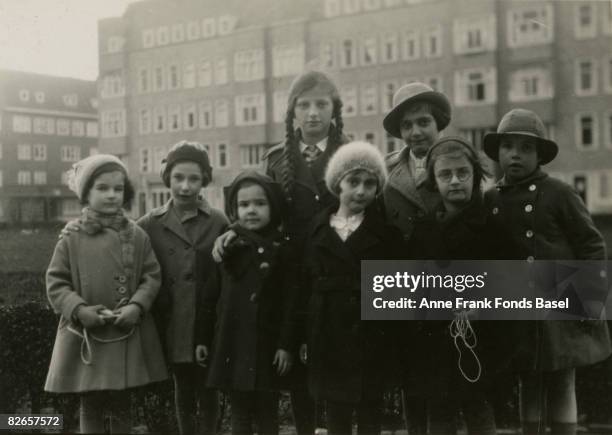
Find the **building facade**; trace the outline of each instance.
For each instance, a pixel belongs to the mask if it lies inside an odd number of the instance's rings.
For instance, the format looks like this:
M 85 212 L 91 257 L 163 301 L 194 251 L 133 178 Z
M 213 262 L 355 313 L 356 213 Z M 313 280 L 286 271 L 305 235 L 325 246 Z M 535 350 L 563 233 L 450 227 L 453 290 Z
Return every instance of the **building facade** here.
M 182 139 L 199 140 L 209 148 L 215 179 L 205 194 L 217 208 L 223 205 L 222 188 L 243 168 L 260 168 L 263 150 L 284 138 L 287 91 L 292 79 L 304 69 L 317 68 L 330 72 L 339 85 L 344 104 L 343 111 L 345 130 L 350 137 L 370 141 L 386 153 L 403 145 L 383 131 L 381 120 L 391 107 L 393 94 L 402 84 L 420 80 L 449 95 L 455 114 L 446 134 L 462 134 L 480 147 L 484 133 L 494 130 L 502 115 L 513 107 L 524 107 L 539 112 L 562 152 L 548 170 L 576 187 L 593 213 L 612 213 L 612 9 L 610 1 L 356 0 L 263 0 L 241 1 L 147 0 L 131 5 L 122 17 L 99 21 L 100 61 L 99 96 L 100 103 L 101 149 L 126 159 L 139 190 L 135 215 L 165 203 L 169 196 L 158 175 L 162 157 L 171 145 Z
M 98 129 L 95 82 L 36 74 L 10 71 L 0 71 L 0 222 L 39 222 L 69 219 L 79 214 L 81 208 L 73 192 L 68 190 L 66 173 L 73 163 L 97 150 Z

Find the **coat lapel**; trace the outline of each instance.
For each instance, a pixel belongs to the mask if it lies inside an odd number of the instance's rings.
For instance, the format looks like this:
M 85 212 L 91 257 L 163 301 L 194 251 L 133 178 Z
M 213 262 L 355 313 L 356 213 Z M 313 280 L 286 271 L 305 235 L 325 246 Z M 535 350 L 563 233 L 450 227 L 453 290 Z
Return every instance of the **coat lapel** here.
M 394 188 L 408 200 L 422 209 L 427 211 L 427 208 L 417 189 L 418 189 L 414 178 L 410 171 L 409 165 L 404 162 L 408 158 L 403 152 L 399 157 L 400 161 L 392 170 L 389 176 L 388 182 L 389 186 Z M 407 151 L 406 147 L 403 151 Z
M 345 243 L 346 246 L 355 257 L 361 259 L 362 253 L 366 253 L 371 248 L 381 242 L 382 237 L 382 233 L 384 230 L 384 223 L 377 215 L 372 207 L 369 207 L 366 211 L 362 224 L 348 238 Z
M 163 226 L 183 240 L 190 245 L 193 243 L 188 236 L 185 231 L 183 226 L 179 220 L 177 215 L 172 209 L 170 200 L 164 207 L 165 212 L 161 215 L 160 220 Z

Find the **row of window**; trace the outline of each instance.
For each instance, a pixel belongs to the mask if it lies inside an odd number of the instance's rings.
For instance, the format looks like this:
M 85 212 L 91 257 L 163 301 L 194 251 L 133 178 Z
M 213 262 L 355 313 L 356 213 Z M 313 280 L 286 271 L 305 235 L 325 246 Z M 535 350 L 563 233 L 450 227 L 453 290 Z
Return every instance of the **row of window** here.
M 362 11 L 374 11 L 383 8 L 397 7 L 403 5 L 411 5 L 428 2 L 433 0 L 325 0 L 323 13 L 326 18 L 329 18 L 341 15 L 349 15 L 358 13 Z
M 51 135 L 83 137 L 98 137 L 98 125 L 97 121 L 91 121 L 73 120 L 62 118 L 40 117 L 34 117 L 26 115 L 13 115 L 12 122 L 12 128 L 14 132 L 23 133 L 29 133 Z
M 157 46 L 165 46 L 172 43 L 180 43 L 186 40 L 191 41 L 203 38 L 211 38 L 217 36 L 223 36 L 232 33 L 237 24 L 237 18 L 230 15 L 225 15 L 217 17 L 210 17 L 199 20 L 193 20 L 186 23 L 176 23 L 170 26 L 161 26 L 154 29 L 144 29 L 142 32 L 142 44 L 144 48 L 151 48 Z
M 78 103 L 78 94 L 67 94 L 62 96 L 62 100 L 65 106 L 72 107 L 76 107 Z M 31 99 L 32 92 L 27 89 L 20 89 L 18 93 L 21 102 L 29 102 Z M 45 93 L 42 91 L 36 91 L 32 94 L 34 95 L 34 100 L 36 103 L 43 104 L 46 99 Z
M 139 169 L 140 173 L 160 173 L 162 160 L 166 157 L 168 151 L 167 147 L 161 146 L 156 147 L 144 147 L 140 148 L 139 157 Z M 230 165 L 228 147 L 227 142 L 220 142 L 212 146 L 206 143 L 204 146 L 209 156 L 212 166 L 216 168 L 226 168 Z
M 602 85 L 601 89 L 607 93 L 612 93 L 612 56 L 608 56 L 600 60 L 591 58 L 587 59 L 583 58 L 575 60 L 575 70 L 574 74 L 575 80 L 575 93 L 580 96 L 588 96 L 597 95 L 600 91 L 600 81 L 599 77 L 600 65 L 601 62 Z
M 17 159 L 20 160 L 46 161 L 48 157 L 47 148 L 47 144 L 17 144 Z M 65 145 L 60 147 L 60 158 L 62 162 L 75 162 L 81 159 L 81 147 L 77 145 Z M 2 157 L 1 151 L 0 158 Z M 0 149 L 1 150 L 1 144 Z
M 574 34 L 577 39 L 584 39 L 597 37 L 598 32 L 598 22 L 597 17 L 601 17 L 600 27 L 600 33 L 606 35 L 612 35 L 612 2 L 609 1 L 605 2 L 577 2 L 574 6 Z
M 590 150 L 599 148 L 601 143 L 608 149 L 612 149 L 612 110 L 601 114 L 603 121 L 603 136 L 600 135 L 600 114 L 593 112 L 584 112 L 576 114 L 574 122 L 575 127 L 575 142 L 580 149 Z

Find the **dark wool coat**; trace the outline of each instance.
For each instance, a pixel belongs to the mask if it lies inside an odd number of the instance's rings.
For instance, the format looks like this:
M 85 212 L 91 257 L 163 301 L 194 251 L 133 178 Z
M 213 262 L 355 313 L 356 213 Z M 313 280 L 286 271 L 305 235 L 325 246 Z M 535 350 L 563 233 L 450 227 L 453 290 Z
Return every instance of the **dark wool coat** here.
M 128 280 L 122 261 L 122 245 L 117 232 L 108 228 L 92 236 L 83 230 L 62 238 L 57 244 L 46 275 L 47 294 L 54 311 L 61 314 L 45 387 L 46 391 L 60 393 L 108 390 L 121 390 L 167 379 L 166 367 L 158 334 L 152 317 L 149 311 L 158 293 L 160 282 L 160 269 L 147 236 L 143 230 L 130 221 L 129 225 L 134 226 L 134 267 L 131 280 Z M 124 298 L 139 304 L 145 311 L 143 318 L 132 334 L 124 340 L 108 343 L 98 342 L 90 336 L 92 365 L 85 365 L 81 359 L 81 349 L 82 339 L 68 329 L 81 330 L 72 320 L 73 311 L 79 304 L 94 305 L 101 304 L 112 310 Z M 110 324 L 89 330 L 90 334 L 103 339 L 117 339 L 126 335 L 126 331 Z
M 224 214 L 203 201 L 200 206 L 197 217 L 197 231 L 194 241 L 189 237 L 178 217 L 172 209 L 172 199 L 163 206 L 153 210 L 138 220 L 138 223 L 148 234 L 162 270 L 162 285 L 156 304 L 155 313 L 165 345 L 168 361 L 172 363 L 194 363 L 196 307 L 202 296 L 201 292 L 206 288 L 206 282 L 215 268 L 211 253 L 215 239 L 226 230 L 228 222 Z
M 329 223 L 330 215 L 336 211 L 335 207 L 324 210 L 314 219 L 306 244 L 302 283 L 303 291 L 310 294 L 308 333 L 309 390 L 315 398 L 354 403 L 378 397 L 389 383 L 393 361 L 397 361 L 392 336 L 393 331 L 389 322 L 361 321 L 360 261 L 368 259 L 398 259 L 401 253 L 399 231 L 386 223 L 375 206 L 370 206 L 366 211 L 364 219 L 360 226 L 343 242 Z
M 299 363 L 297 352 L 295 314 L 297 291 L 296 285 L 289 285 L 296 270 L 287 241 L 275 229 L 264 235 L 255 233 L 233 224 L 232 228 L 238 235 L 229 246 L 223 263 L 218 266 L 218 290 L 216 294 L 207 292 L 201 326 L 201 342 L 211 348 L 208 379 L 208 385 L 217 389 L 246 391 L 277 390 L 289 379 L 288 375 L 279 378 L 276 372 L 277 366 L 272 364 L 277 350 L 282 349 L 292 353 L 295 365 Z
M 439 193 L 427 189 L 424 183 L 416 184 L 414 176 L 411 172 L 409 164 L 409 148 L 405 147 L 400 151 L 394 152 L 386 156 L 386 163 L 389 175 L 383 190 L 384 207 L 388 221 L 400 230 L 405 241 L 409 240 L 413 233 L 416 223 L 422 220 L 438 206 L 440 202 Z
M 505 229 L 513 241 L 512 256 L 508 259 L 549 260 L 577 259 L 582 260 L 603 260 L 607 257 L 604 240 L 595 226 L 582 200 L 570 186 L 549 176 L 538 169 L 531 175 L 515 185 L 507 185 L 501 182 L 485 193 L 485 206 L 497 225 Z M 529 322 L 519 322 L 521 343 L 515 363 L 518 370 L 556 370 L 593 364 L 606 358 L 611 352 L 610 339 L 607 325 L 602 321 L 551 321 Z

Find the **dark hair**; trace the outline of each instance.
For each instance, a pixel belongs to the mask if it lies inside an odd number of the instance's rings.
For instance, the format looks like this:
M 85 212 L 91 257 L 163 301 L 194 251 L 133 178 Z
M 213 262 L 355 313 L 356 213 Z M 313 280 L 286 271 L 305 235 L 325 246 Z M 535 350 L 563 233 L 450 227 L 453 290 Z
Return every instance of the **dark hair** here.
M 296 161 L 299 157 L 299 143 L 301 139 L 301 132 L 294 129 L 295 108 L 299 94 L 296 94 L 289 102 L 286 114 L 285 121 L 286 138 L 283 153 L 283 169 L 281 173 L 281 183 L 285 197 L 288 202 L 292 202 L 292 193 L 295 180 L 295 171 Z M 333 104 L 332 115 L 332 125 L 330 125 L 328 146 L 336 148 L 344 143 L 342 111 L 343 104 L 338 93 L 332 91 L 330 95 Z M 314 87 L 319 83 L 314 83 L 310 88 L 303 90 L 306 91 Z
M 247 175 L 245 178 L 239 179 L 225 189 L 226 201 L 226 213 L 231 223 L 238 221 L 238 194 L 241 189 L 256 185 L 262 188 L 267 198 L 270 209 L 270 221 L 267 227 L 278 227 L 283 221 L 284 211 L 283 196 L 280 187 L 277 183 L 268 183 L 263 175 L 257 175 L 253 176 Z
M 167 187 L 170 187 L 170 182 L 172 170 L 177 164 L 184 163 L 192 163 L 197 164 L 200 168 L 202 175 L 202 187 L 205 188 L 211 181 L 208 175 L 209 173 L 202 164 L 194 160 L 184 159 L 176 160 L 167 165 L 165 169 L 162 174 L 162 180 Z
M 83 190 L 83 194 L 80 201 L 81 205 L 88 205 L 88 195 L 96 180 L 99 176 L 105 173 L 116 172 L 121 172 L 124 176 L 124 190 L 123 207 L 130 209 L 135 195 L 135 190 L 124 169 L 116 163 L 111 163 L 113 162 L 102 165 L 94 171 L 91 177 L 87 181 Z
M 429 190 L 438 191 L 437 187 L 434 170 L 435 163 L 440 156 L 451 154 L 455 155 L 459 154 L 467 158 L 473 169 L 473 192 L 481 192 L 482 189 L 481 184 L 485 177 L 491 175 L 484 166 L 482 160 L 472 145 L 463 138 L 453 136 L 443 138 L 437 141 L 428 151 L 426 158 L 426 173 L 427 175 L 426 184 Z
M 412 112 L 417 110 L 420 108 L 427 108 L 434 119 L 437 127 L 438 131 L 442 131 L 441 125 L 446 127 L 449 123 L 450 117 L 440 109 L 437 105 L 430 102 L 426 100 L 416 100 L 408 105 L 402 116 L 404 116 L 406 112 Z

